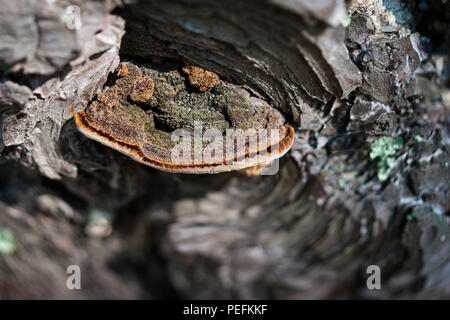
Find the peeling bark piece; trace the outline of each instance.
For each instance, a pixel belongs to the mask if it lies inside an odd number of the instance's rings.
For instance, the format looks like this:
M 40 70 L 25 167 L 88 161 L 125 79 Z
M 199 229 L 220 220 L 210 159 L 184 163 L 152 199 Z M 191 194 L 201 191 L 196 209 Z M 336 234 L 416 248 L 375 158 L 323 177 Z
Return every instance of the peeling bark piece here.
M 21 80 L 32 82 L 34 97 L 20 102 L 15 110 L 11 109 L 12 113 L 2 120 L 2 139 L 9 152 L 2 155 L 4 159 L 16 160 L 22 164 L 38 168 L 42 174 L 51 179 L 59 179 L 63 176 L 75 177 L 78 169 L 73 163 L 69 163 L 60 152 L 59 144 L 62 126 L 78 111 L 86 107 L 104 85 L 110 72 L 116 69 L 119 62 L 118 53 L 124 30 L 124 20 L 108 13 L 118 3 L 82 1 L 76 2 L 82 13 L 81 18 L 82 26 L 80 30 L 69 30 L 62 19 L 66 9 L 61 2 L 30 1 L 8 2 L 0 0 L 6 11 L 0 10 L 0 23 L 10 20 L 3 20 L 3 14 L 21 12 L 20 17 L 15 16 L 16 21 L 5 28 L 0 28 L 0 34 L 5 31 L 9 36 L 26 33 L 26 29 L 15 29 L 18 24 L 26 22 L 31 18 L 35 27 L 45 22 L 50 29 L 42 28 L 39 39 L 25 36 L 19 41 L 0 41 L 0 60 L 11 53 L 13 58 L 10 62 L 1 62 L 2 66 L 17 72 L 45 74 L 52 73 L 52 77 L 19 76 Z M 81 52 L 74 60 L 75 53 L 72 49 L 74 45 L 81 45 Z M 66 72 L 55 74 L 54 71 L 60 71 L 67 66 Z M 36 45 L 42 45 L 39 50 L 33 51 Z M 27 59 L 20 55 L 26 52 Z
M 374 33 L 375 28 L 373 23 L 370 18 L 366 15 L 362 14 L 354 14 L 351 18 L 351 22 L 346 31 L 346 39 L 352 42 L 356 43 L 360 45 L 364 43 L 368 36 Z
M 11 81 L 7 81 L 0 84 L 0 114 L 2 113 L 2 109 L 8 107 L 15 105 L 19 106 L 23 106 L 27 103 L 29 99 L 33 97 L 33 94 L 30 88 L 26 86 L 17 84 Z
M 80 131 L 88 137 L 127 155 L 139 162 L 164 171 L 199 174 L 206 173 L 217 173 L 238 170 L 269 162 L 284 155 L 292 145 L 294 137 L 294 130 L 290 125 L 284 124 L 280 113 L 260 99 L 251 98 L 236 86 L 220 82 L 214 92 L 200 93 L 189 93 L 181 76 L 176 69 L 166 72 L 145 68 L 145 74 L 149 74 L 161 88 L 155 91 L 153 99 L 163 104 L 151 106 L 154 101 L 134 103 L 127 98 L 140 82 L 151 78 L 143 75 L 141 69 L 131 63 L 127 63 L 126 67 L 129 71 L 127 75 L 117 79 L 115 83 L 96 98 L 87 109 L 76 113 L 75 120 Z M 166 101 L 165 91 L 175 92 L 174 101 Z M 183 130 L 179 136 L 177 129 Z M 171 66 L 165 66 L 169 71 Z
M 0 84 L 0 152 L 2 151 L 4 146 L 6 146 L 23 143 L 25 138 L 25 130 L 30 121 L 27 119 L 28 115 L 22 111 L 24 107 L 30 100 L 35 99 L 30 88 L 26 86 L 17 84 L 11 81 L 7 81 Z
M 0 0 L 0 15 L 0 68 L 14 72 L 22 71 L 28 74 L 34 74 L 49 75 L 59 71 L 80 53 L 81 49 L 77 40 L 76 30 L 68 29 L 62 19 L 66 10 L 58 3 L 26 0 L 12 1 Z
M 361 73 L 355 65 L 351 62 L 347 49 L 344 44 L 345 34 L 345 30 L 338 28 L 329 28 L 319 34 L 309 35 L 304 35 L 318 48 L 312 51 L 317 55 L 311 55 L 308 61 L 321 81 L 323 87 L 337 97 L 342 98 L 347 97 L 350 92 L 360 86 L 361 82 Z
M 369 38 L 367 42 L 367 52 L 363 58 L 362 64 L 364 69 L 363 76 L 363 82 L 360 89 L 365 93 L 382 102 L 388 102 L 393 96 L 401 82 L 408 79 L 420 65 L 425 58 L 425 54 L 420 45 L 419 35 L 417 33 L 410 36 L 394 40 Z

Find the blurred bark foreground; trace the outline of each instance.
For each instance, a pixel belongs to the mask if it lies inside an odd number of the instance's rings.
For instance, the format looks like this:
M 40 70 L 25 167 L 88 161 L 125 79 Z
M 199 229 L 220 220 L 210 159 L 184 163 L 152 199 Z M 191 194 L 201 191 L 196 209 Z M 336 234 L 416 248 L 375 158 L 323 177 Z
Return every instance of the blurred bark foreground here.
M 396 24 L 391 13 L 374 1 L 292 1 L 282 0 L 248 1 L 152 0 L 123 4 L 118 1 L 72 1 L 53 2 L 24 0 L 13 2 L 1 0 L 0 25 L 0 237 L 0 298 L 322 298 L 412 298 L 450 297 L 449 197 L 448 94 L 436 56 L 427 56 L 421 47 L 420 36 Z M 296 129 L 295 145 L 281 161 L 277 175 L 248 177 L 235 173 L 203 176 L 171 174 L 149 169 L 112 150 L 87 139 L 78 132 L 72 118 L 74 112 L 86 108 L 103 87 L 121 59 L 143 64 L 162 59 L 179 62 L 186 61 L 217 73 L 222 79 L 235 84 L 280 110 Z M 82 291 L 69 291 L 65 286 L 67 265 L 78 264 L 82 271 Z M 367 290 L 367 266 L 379 265 L 382 276 L 382 290 Z M 71 24 L 75 10 L 81 12 L 81 29 Z

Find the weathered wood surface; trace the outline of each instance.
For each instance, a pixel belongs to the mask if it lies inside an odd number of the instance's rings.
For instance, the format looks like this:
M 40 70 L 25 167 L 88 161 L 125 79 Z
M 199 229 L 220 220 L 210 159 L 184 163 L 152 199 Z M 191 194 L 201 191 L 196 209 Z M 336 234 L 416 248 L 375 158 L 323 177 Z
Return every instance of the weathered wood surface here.
M 442 101 L 441 69 L 421 51 L 417 35 L 383 34 L 367 8 L 356 8 L 347 33 L 341 24 L 345 18 L 345 6 L 341 1 L 321 0 L 316 7 L 308 7 L 309 1 L 214 1 L 176 0 L 143 2 L 114 9 L 114 3 L 79 1 L 82 14 L 82 30 L 68 30 L 62 18 L 66 7 L 41 1 L 1 2 L 0 23 L 0 63 L 3 73 L 0 83 L 1 153 L 0 226 L 11 228 L 17 244 L 14 254 L 0 254 L 0 297 L 22 298 L 93 297 L 279 298 L 450 298 L 449 203 L 448 107 Z M 72 119 L 73 112 L 86 107 L 118 63 L 120 59 L 150 59 L 151 55 L 188 61 L 218 73 L 222 78 L 238 83 L 283 111 L 298 132 L 291 152 L 282 160 L 279 174 L 272 176 L 246 177 L 238 173 L 203 176 L 174 175 L 149 169 L 79 135 Z M 403 138 L 403 146 L 397 152 L 385 183 L 377 178 L 378 160 L 370 158 L 370 143 L 384 135 Z M 113 234 L 101 240 L 84 236 L 83 229 L 99 210 L 113 219 Z M 85 276 L 82 291 L 72 292 L 65 288 L 65 269 L 68 264 L 79 264 Z M 382 291 L 366 289 L 367 265 L 378 264 L 382 271 Z M 36 260 L 45 261 L 36 269 Z

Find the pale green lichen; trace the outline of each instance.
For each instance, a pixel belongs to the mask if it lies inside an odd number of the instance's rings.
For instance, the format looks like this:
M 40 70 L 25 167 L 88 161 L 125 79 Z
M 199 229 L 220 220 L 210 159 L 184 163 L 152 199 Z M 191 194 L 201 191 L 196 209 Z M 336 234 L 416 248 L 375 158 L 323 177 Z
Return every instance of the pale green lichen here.
M 341 20 L 341 23 L 344 28 L 348 27 L 349 26 L 351 22 L 351 18 L 350 16 L 346 16 L 345 18 Z
M 12 232 L 9 228 L 1 227 L 0 228 L 0 254 L 10 254 L 15 252 L 16 248 L 14 236 Z
M 416 135 L 415 138 L 416 141 L 419 142 L 419 143 L 424 141 L 425 139 L 420 135 Z
M 403 139 L 400 137 L 396 137 L 396 138 L 384 136 L 372 142 L 371 146 L 371 150 L 369 155 L 372 160 L 379 159 L 377 175 L 379 180 L 383 182 L 387 180 L 389 176 L 390 171 L 394 166 L 396 160 L 395 155 L 403 146 Z
M 346 186 L 346 182 L 345 179 L 341 178 L 339 178 L 337 182 L 337 184 L 340 190 L 344 190 Z

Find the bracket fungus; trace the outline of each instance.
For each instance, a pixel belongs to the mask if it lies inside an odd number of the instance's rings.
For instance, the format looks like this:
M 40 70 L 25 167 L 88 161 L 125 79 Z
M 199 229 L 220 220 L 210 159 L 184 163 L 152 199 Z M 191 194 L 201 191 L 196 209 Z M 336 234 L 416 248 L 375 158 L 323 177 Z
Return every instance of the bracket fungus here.
M 246 91 L 236 86 L 214 78 L 209 71 L 200 71 L 215 85 L 207 85 L 212 92 L 205 92 L 200 88 L 199 92 L 189 92 L 183 77 L 179 72 L 176 64 L 168 62 L 159 67 L 154 64 L 139 67 L 129 61 L 120 64 L 112 82 L 87 108 L 76 113 L 75 120 L 80 131 L 88 137 L 127 155 L 139 162 L 164 171 L 199 174 L 206 173 L 217 173 L 238 170 L 269 163 L 285 154 L 292 145 L 294 138 L 294 129 L 289 125 L 284 123 L 282 115 L 263 100 L 253 97 Z M 189 70 L 201 70 L 189 66 Z

